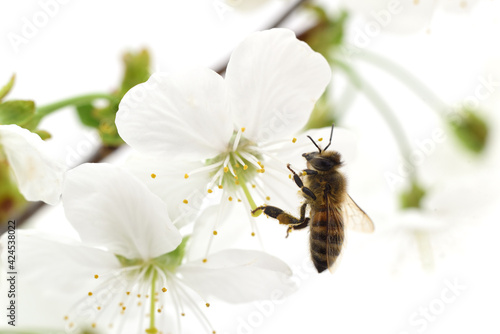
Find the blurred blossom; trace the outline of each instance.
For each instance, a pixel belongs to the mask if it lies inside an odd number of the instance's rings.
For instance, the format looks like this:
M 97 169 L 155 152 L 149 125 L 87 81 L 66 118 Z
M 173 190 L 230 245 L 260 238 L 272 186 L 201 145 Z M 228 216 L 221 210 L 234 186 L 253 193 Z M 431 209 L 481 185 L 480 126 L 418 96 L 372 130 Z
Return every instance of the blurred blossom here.
M 433 19 L 435 12 L 441 10 L 454 13 L 467 13 L 474 7 L 478 0 L 435 0 L 431 1 L 409 0 L 395 0 L 391 1 L 379 0 L 373 1 L 359 0 L 341 1 L 341 4 L 353 14 L 361 14 L 364 18 L 365 24 L 357 27 L 358 38 L 370 38 L 378 34 L 383 31 L 401 34 L 409 34 L 418 32 L 429 27 Z
M 3 150 L 15 177 L 20 191 L 27 200 L 32 201 L 43 201 L 49 204 L 58 204 L 61 193 L 64 174 L 66 167 L 64 163 L 56 159 L 47 146 L 49 146 L 38 135 L 16 125 L 0 125 L 0 146 Z

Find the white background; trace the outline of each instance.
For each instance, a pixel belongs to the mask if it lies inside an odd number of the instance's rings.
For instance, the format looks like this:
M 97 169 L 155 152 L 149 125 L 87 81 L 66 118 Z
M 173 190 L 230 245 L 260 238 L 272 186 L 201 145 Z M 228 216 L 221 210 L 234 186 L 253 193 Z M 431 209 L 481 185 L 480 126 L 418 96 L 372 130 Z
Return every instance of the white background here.
M 499 233 L 498 158 L 499 148 L 496 135 L 492 137 L 486 156 L 479 160 L 456 149 L 449 133 L 426 158 L 422 166 L 422 178 L 434 193 L 445 193 L 433 204 L 436 211 L 416 220 L 444 220 L 446 227 L 431 234 L 435 258 L 433 269 L 424 270 L 412 238 L 394 226 L 402 216 L 395 208 L 397 192 L 385 181 L 388 172 L 396 173 L 401 161 L 395 144 L 382 118 L 363 97 L 358 97 L 343 124 L 359 135 L 358 159 L 347 169 L 351 194 L 372 217 L 377 227 L 376 233 L 370 236 L 350 235 L 342 265 L 334 275 L 327 273 L 319 275 L 308 270 L 307 232 L 296 232 L 286 241 L 284 227 L 271 224 L 260 229 L 266 250 L 288 261 L 295 271 L 300 290 L 278 305 L 267 302 L 235 307 L 214 301 L 209 314 L 219 333 L 444 333 L 499 333 L 500 298 L 498 260 L 500 252 Z M 195 66 L 215 67 L 224 62 L 234 46 L 250 32 L 264 28 L 291 3 L 284 1 L 272 1 L 263 8 L 243 13 L 213 1 L 68 1 L 50 9 L 50 17 L 44 22 L 42 4 L 50 1 L 5 1 L 0 2 L 0 81 L 5 83 L 13 72 L 17 75 L 16 85 L 9 98 L 32 99 L 41 105 L 83 93 L 109 91 L 118 84 L 121 76 L 121 53 L 145 47 L 151 52 L 154 70 L 173 72 Z M 438 9 L 417 32 L 410 34 L 382 32 L 370 38 L 367 47 L 402 65 L 415 74 L 449 104 L 458 104 L 474 94 L 482 79 L 491 76 L 500 82 L 500 60 L 498 46 L 500 15 L 498 0 L 477 2 L 470 11 L 459 13 Z M 371 66 L 359 63 L 357 68 L 382 94 L 398 114 L 412 143 L 416 144 L 430 138 L 433 130 L 446 128 L 429 108 L 393 78 Z M 79 147 L 89 147 L 96 144 L 94 133 L 79 126 L 73 113 L 69 109 L 60 111 L 43 122 L 41 127 L 53 133 L 52 144 L 56 153 L 65 160 Z M 42 212 L 33 219 L 43 228 L 65 233 L 61 207 Z M 493 130 L 497 130 L 499 92 L 497 87 L 491 96 L 479 102 Z M 348 35 L 353 43 L 373 17 L 354 16 Z M 22 35 L 26 20 L 40 25 L 24 43 L 13 47 L 12 34 Z M 452 214 L 439 214 L 441 206 L 452 212 L 457 198 L 456 211 L 463 213 L 462 220 L 455 222 Z M 296 27 L 306 20 L 306 16 L 288 23 Z M 342 86 L 343 79 L 334 74 L 335 82 Z M 430 319 L 420 315 L 429 308 Z M 453 294 L 450 285 L 459 286 Z

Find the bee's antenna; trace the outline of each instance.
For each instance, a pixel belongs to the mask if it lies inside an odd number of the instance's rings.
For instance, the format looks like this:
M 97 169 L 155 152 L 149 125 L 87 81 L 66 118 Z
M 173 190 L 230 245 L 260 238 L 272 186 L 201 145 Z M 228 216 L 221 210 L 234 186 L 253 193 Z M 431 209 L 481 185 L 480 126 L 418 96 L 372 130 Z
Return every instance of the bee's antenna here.
M 324 151 L 328 150 L 327 149 L 331 144 L 333 133 L 334 128 L 334 124 L 332 124 L 330 137 L 328 145 L 324 148 Z M 321 153 L 321 150 L 320 151 Z
M 321 148 L 317 145 L 315 141 L 308 135 L 307 137 L 311 140 L 314 145 L 318 148 L 320 154 L 322 152 Z

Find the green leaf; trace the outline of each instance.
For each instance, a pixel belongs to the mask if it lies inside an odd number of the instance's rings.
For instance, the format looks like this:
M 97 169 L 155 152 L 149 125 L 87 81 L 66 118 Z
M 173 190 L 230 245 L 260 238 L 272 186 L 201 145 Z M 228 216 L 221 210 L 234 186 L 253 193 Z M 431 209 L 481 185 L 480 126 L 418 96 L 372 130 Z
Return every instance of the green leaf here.
M 3 86 L 0 90 L 0 103 L 4 97 L 9 93 L 13 86 L 15 81 L 15 74 L 13 74 L 11 78 L 7 84 Z
M 92 104 L 83 104 L 85 105 L 80 105 L 76 107 L 76 110 L 81 122 L 85 125 L 90 127 L 97 128 L 98 128 L 100 123 L 98 119 L 94 116 L 94 112 L 95 108 Z
M 16 124 L 21 126 L 24 124 L 29 122 L 33 117 L 35 113 L 35 104 L 33 101 L 19 100 L 13 100 L 11 101 L 7 101 L 0 104 L 0 124 Z
M 479 116 L 478 112 L 468 109 L 464 109 L 461 113 L 455 114 L 453 118 L 449 120 L 448 124 L 451 126 L 453 133 L 463 147 L 469 151 L 478 154 L 482 152 L 486 146 L 487 142 L 489 129 L 485 120 Z

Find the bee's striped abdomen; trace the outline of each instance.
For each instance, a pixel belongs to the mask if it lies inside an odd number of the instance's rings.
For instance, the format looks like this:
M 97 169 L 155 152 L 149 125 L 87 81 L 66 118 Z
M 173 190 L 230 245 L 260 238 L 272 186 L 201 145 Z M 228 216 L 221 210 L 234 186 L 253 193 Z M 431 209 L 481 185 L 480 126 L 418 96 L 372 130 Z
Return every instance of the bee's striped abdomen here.
M 342 248 L 344 237 L 344 232 L 341 220 L 335 219 L 338 217 L 331 213 L 328 215 L 326 209 L 315 211 L 311 218 L 310 227 L 310 245 L 312 261 L 319 273 L 323 271 L 333 264 L 340 253 Z

